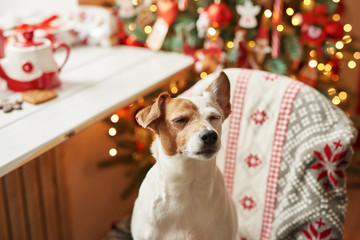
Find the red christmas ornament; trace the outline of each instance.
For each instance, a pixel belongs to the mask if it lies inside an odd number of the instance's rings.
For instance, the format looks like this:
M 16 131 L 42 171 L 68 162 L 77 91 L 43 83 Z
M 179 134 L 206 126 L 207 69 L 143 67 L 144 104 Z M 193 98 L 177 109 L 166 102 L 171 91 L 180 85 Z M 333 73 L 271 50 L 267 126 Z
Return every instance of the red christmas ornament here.
M 301 36 L 300 40 L 301 42 L 306 44 L 313 45 L 317 48 L 317 53 L 320 57 L 322 54 L 322 43 L 325 41 L 326 37 L 326 32 L 321 28 L 317 26 L 313 25 L 303 24 L 302 28 L 301 29 Z
M 332 22 L 329 23 L 325 25 L 324 30 L 328 36 L 335 40 L 338 40 L 342 38 L 344 33 L 343 26 L 341 23 L 332 21 Z
M 136 40 L 137 39 L 132 36 L 128 36 L 125 41 L 125 45 L 130 46 L 143 47 L 144 45 L 140 42 Z
M 183 48 L 183 50 L 184 54 L 192 56 L 196 53 L 194 52 L 198 49 L 194 46 L 192 46 L 187 43 L 184 43 Z
M 117 33 L 118 43 L 122 45 L 126 44 L 126 41 L 129 36 L 129 35 L 124 32 L 124 31 L 120 31 Z
M 157 4 L 157 10 L 158 16 L 162 18 L 167 22 L 169 26 L 174 22 L 177 16 L 178 12 L 178 4 L 176 1 L 168 0 L 159 0 Z
M 130 108 L 129 107 L 125 107 L 123 108 L 122 108 L 116 111 L 116 114 L 120 117 L 118 118 L 123 118 L 129 120 L 129 121 L 133 121 L 134 119 L 134 118 L 130 112 Z
M 338 6 L 336 12 L 337 13 L 341 16 L 343 16 L 345 9 L 345 7 L 343 1 L 340 1 L 338 4 Z
M 331 58 L 328 63 L 329 64 L 330 64 L 332 68 L 331 69 L 332 74 L 339 74 L 340 66 L 341 62 L 335 57 L 331 57 Z
M 211 4 L 208 8 L 207 10 L 210 21 L 213 25 L 223 26 L 228 24 L 232 16 L 231 10 L 230 9 L 228 5 L 222 2 L 217 4 L 215 3 Z
M 141 141 L 137 140 L 136 142 L 135 140 L 136 148 L 138 151 L 143 151 L 145 148 L 145 146 Z

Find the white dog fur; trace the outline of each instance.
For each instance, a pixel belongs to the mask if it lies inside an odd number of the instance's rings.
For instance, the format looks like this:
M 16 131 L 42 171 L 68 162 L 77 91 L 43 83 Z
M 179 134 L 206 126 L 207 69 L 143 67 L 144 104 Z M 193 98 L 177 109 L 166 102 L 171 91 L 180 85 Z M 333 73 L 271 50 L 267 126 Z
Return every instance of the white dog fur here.
M 157 137 L 152 146 L 153 154 L 157 161 L 155 165 L 149 171 L 140 188 L 138 197 L 134 207 L 131 224 L 131 229 L 134 240 L 235 240 L 237 235 L 237 219 L 235 207 L 225 186 L 223 176 L 216 164 L 216 156 L 221 146 L 221 125 L 230 113 L 230 84 L 226 75 L 222 72 L 219 77 L 210 84 L 201 97 L 177 98 L 172 98 L 166 93 L 160 94 L 158 99 L 153 105 L 142 110 L 137 114 L 136 118 L 139 124 L 154 131 Z

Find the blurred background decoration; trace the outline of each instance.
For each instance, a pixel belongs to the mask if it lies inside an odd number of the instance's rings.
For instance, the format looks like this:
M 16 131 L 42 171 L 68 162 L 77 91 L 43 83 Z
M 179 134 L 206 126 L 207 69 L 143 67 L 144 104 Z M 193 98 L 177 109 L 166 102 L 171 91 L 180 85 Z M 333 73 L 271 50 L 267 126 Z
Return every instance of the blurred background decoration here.
M 350 99 L 355 94 L 354 89 L 346 89 L 341 83 L 346 76 L 342 76 L 341 72 L 344 68 L 355 69 L 360 58 L 360 53 L 353 44 L 355 36 L 352 36 L 352 26 L 349 22 L 349 17 L 344 0 L 217 0 L 213 1 L 201 0 L 161 0 L 157 1 L 119 0 L 114 5 L 122 22 L 122 27 L 118 36 L 121 44 L 141 46 L 147 46 L 151 48 L 182 52 L 193 56 L 195 61 L 194 71 L 202 78 L 215 71 L 227 67 L 238 67 L 258 69 L 286 75 L 317 88 L 329 98 L 334 105 L 338 105 L 346 111 L 350 110 Z M 162 41 L 160 48 L 154 45 L 152 41 Z
M 107 47 L 118 45 L 145 47 L 155 50 L 176 51 L 192 56 L 194 60 L 193 74 L 189 76 L 181 76 L 179 80 L 171 83 L 150 96 L 146 96 L 125 109 L 121 109 L 105 121 L 109 126 L 108 136 L 114 141 L 114 147 L 109 150 L 109 158 L 100 161 L 99 167 L 108 167 L 118 163 L 134 164 L 136 171 L 128 173 L 136 179 L 141 179 L 153 162 L 148 149 L 151 142 L 151 133 L 139 129 L 133 119 L 136 112 L 142 107 L 151 103 L 160 91 L 170 91 L 175 97 L 198 80 L 213 72 L 230 67 L 238 67 L 264 70 L 289 76 L 319 90 L 335 105 L 343 109 L 360 129 L 360 100 L 358 96 L 360 91 L 358 67 L 360 57 L 359 44 L 356 32 L 360 32 L 360 26 L 354 27 L 360 3 L 341 0 L 158 0 L 79 0 L 80 7 L 75 7 L 74 1 L 66 0 L 68 11 L 64 15 L 65 3 L 52 8 L 62 10 L 55 14 L 41 11 L 24 14 L 20 17 L 15 17 L 14 13 L 20 14 L 16 0 L 12 4 L 16 7 L 6 6 L 15 11 L 1 12 L 0 25 L 8 42 L 23 30 L 31 27 L 37 37 L 46 37 L 54 41 L 64 41 L 73 46 L 80 45 L 93 45 Z M 349 171 L 360 174 L 360 145 L 359 140 L 355 147 L 355 156 Z M 117 115 L 118 121 L 112 121 Z M 30 7 L 21 6 L 23 10 Z M 41 6 L 47 5 L 44 0 Z

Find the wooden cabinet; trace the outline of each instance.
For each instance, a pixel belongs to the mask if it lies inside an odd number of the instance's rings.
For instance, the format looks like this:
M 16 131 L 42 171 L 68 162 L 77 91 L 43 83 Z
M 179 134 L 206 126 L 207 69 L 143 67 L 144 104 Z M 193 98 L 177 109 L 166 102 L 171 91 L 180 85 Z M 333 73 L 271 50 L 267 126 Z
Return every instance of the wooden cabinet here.
M 36 240 L 47 239 L 71 239 L 68 202 L 68 189 L 66 185 L 64 169 L 64 161 L 62 161 L 62 148 L 58 147 L 40 156 L 1 178 L 0 193 L 0 239 L 5 239 L 23 240 L 32 239 Z
M 114 144 L 107 135 L 108 125 L 103 122 L 99 122 L 63 143 L 1 178 L 0 191 L 0 239 L 9 240 L 52 240 L 98 240 L 105 236 L 110 229 L 113 222 L 130 215 L 137 193 L 136 189 L 130 197 L 122 199 L 121 194 L 129 183 L 126 173 L 128 169 L 126 165 L 119 165 L 104 169 L 98 167 L 99 162 L 108 157 L 108 149 Z

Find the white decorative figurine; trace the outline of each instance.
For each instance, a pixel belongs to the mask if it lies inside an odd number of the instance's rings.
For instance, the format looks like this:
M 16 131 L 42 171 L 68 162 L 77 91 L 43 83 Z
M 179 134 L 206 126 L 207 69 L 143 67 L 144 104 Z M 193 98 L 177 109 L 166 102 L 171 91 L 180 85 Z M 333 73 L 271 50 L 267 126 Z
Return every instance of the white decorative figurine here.
M 119 5 L 119 9 L 118 14 L 123 18 L 130 18 L 134 17 L 136 13 L 135 10 L 134 6 L 131 0 L 118 0 L 115 2 Z
M 198 35 L 200 38 L 205 37 L 207 31 L 210 26 L 210 21 L 207 10 L 203 9 L 204 8 L 199 8 L 198 10 L 199 16 L 198 21 L 197 19 L 196 26 L 198 31 Z
M 248 29 L 255 28 L 257 25 L 257 21 L 256 17 L 259 13 L 261 9 L 261 7 L 257 5 L 254 6 L 252 2 L 253 1 L 248 0 L 243 4 L 245 5 L 237 5 L 236 8 L 237 11 L 241 17 L 240 16 L 239 25 L 242 27 Z
M 267 29 L 266 26 L 262 25 L 259 26 L 258 31 L 256 39 L 256 46 L 254 47 L 255 57 L 258 63 L 258 64 L 262 64 L 267 54 L 271 52 L 271 48 L 269 45 L 269 34 Z

